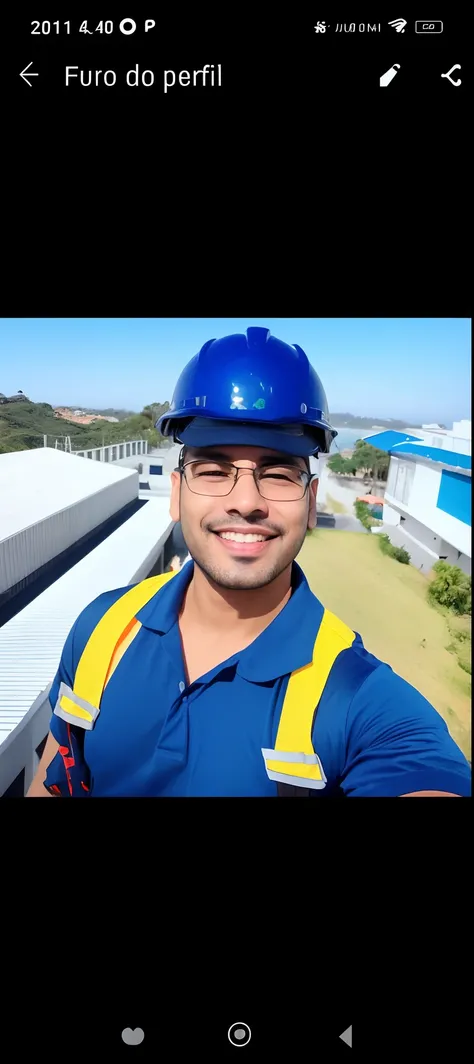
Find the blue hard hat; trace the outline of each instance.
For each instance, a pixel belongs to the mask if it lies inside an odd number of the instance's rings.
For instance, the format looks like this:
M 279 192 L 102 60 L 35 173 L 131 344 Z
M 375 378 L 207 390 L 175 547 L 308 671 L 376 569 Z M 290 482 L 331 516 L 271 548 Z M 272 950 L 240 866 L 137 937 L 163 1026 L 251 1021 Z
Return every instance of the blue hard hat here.
M 319 453 L 329 453 L 332 441 L 338 432 L 330 426 L 325 392 L 319 377 L 299 345 L 290 345 L 272 336 L 268 328 L 252 327 L 244 334 L 233 334 L 220 339 L 209 340 L 184 368 L 177 382 L 169 409 L 157 420 L 155 426 L 164 437 L 172 436 L 175 441 L 192 447 L 222 444 L 245 444 L 269 448 L 304 457 Z

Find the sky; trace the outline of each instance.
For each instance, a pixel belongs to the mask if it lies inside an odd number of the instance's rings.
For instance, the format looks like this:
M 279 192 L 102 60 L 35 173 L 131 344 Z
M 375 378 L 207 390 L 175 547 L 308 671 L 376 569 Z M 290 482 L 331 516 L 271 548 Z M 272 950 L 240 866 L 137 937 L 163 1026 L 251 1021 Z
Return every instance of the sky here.
M 471 361 L 470 318 L 274 318 L 264 316 L 255 318 L 5 318 L 0 321 L 0 391 L 9 396 L 21 389 L 32 401 L 89 409 L 113 408 L 140 411 L 146 403 L 171 401 L 174 386 L 182 369 L 206 341 L 257 326 L 267 327 L 278 339 L 301 346 L 320 377 L 327 395 L 329 411 L 349 412 L 355 415 L 406 420 L 406 424 L 436 422 L 451 427 L 453 421 L 471 418 Z

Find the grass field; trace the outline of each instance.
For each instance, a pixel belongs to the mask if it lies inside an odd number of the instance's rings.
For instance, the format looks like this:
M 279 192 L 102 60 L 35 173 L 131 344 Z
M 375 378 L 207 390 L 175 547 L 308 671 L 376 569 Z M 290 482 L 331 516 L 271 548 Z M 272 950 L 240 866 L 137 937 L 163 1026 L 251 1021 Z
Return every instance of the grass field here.
M 382 553 L 376 537 L 332 529 L 315 528 L 306 538 L 297 560 L 303 569 L 312 590 L 322 603 L 361 635 L 366 649 L 388 664 L 426 697 L 445 720 L 452 736 L 467 757 L 471 760 L 471 676 L 458 664 L 458 654 L 467 661 L 470 647 L 470 618 L 456 618 L 430 606 L 426 599 L 428 580 L 412 566 L 402 564 Z

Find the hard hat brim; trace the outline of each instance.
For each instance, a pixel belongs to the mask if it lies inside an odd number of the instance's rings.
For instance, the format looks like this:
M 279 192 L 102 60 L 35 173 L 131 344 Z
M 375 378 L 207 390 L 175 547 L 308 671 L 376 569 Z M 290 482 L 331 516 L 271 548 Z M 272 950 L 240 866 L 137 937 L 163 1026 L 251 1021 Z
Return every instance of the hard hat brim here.
M 255 446 L 289 454 L 293 456 L 308 457 L 315 454 L 321 449 L 312 435 L 301 425 L 282 426 L 260 425 L 250 422 L 232 422 L 196 417 L 182 430 L 177 429 L 175 435 L 184 445 L 192 447 L 209 447 L 218 445 Z

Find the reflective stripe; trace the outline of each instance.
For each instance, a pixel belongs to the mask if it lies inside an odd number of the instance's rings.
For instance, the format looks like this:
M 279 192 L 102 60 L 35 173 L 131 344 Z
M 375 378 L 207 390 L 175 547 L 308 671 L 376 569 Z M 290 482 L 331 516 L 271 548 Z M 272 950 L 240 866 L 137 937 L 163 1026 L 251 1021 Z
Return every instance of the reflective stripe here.
M 87 730 L 92 730 L 96 719 L 100 711 L 99 709 L 80 697 L 65 683 L 61 682 L 58 694 L 58 698 L 53 713 L 68 723 L 77 725 Z
M 322 780 L 305 779 L 288 775 L 283 773 L 274 772 L 267 769 L 267 774 L 270 779 L 276 782 L 279 782 L 290 785 L 297 786 L 307 789 L 323 789 L 326 785 L 326 778 Z
M 309 754 L 290 752 L 278 751 L 271 749 L 266 749 L 262 748 L 262 753 L 266 761 L 267 760 L 277 758 L 280 761 L 296 763 L 315 764 L 318 762 L 318 758 L 316 754 Z
M 291 752 L 267 749 L 261 749 L 265 761 L 268 777 L 281 782 L 310 787 L 324 787 L 327 781 L 321 762 L 317 754 L 305 754 L 301 752 Z
M 326 782 L 323 767 L 313 748 L 312 741 L 312 731 L 314 716 L 331 669 L 339 653 L 351 646 L 355 638 L 355 633 L 329 610 L 325 609 L 315 642 L 312 662 L 291 674 L 282 708 L 274 751 L 268 751 L 265 760 L 267 775 L 276 781 L 321 788 Z M 287 770 L 288 761 L 292 764 L 291 775 Z M 311 755 L 316 755 L 316 762 L 311 761 Z M 309 755 L 308 761 L 303 755 Z
M 77 666 L 74 682 L 74 694 L 84 701 L 85 707 L 97 707 L 96 717 L 99 711 L 100 703 L 107 678 L 115 655 L 119 650 L 118 644 L 125 631 L 136 614 L 157 592 L 167 581 L 175 576 L 173 571 L 143 581 L 130 589 L 107 610 L 92 632 L 82 654 Z M 130 642 L 137 633 L 138 628 L 132 628 Z M 72 723 L 82 723 L 75 717 Z M 83 724 L 86 729 L 93 726 L 93 721 L 91 725 Z M 113 668 L 119 663 L 117 659 Z

